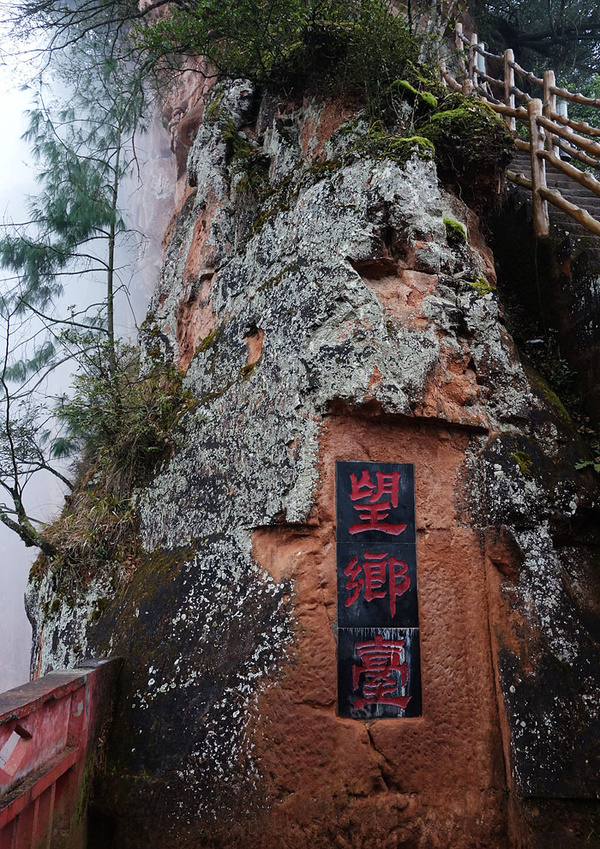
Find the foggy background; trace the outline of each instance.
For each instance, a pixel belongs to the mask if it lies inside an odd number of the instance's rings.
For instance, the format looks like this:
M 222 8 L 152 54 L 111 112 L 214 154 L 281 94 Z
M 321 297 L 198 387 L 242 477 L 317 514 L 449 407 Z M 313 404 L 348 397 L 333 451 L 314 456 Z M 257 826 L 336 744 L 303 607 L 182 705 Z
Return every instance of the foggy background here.
M 169 137 L 158 117 L 150 123 L 148 132 L 136 139 L 140 170 L 122 183 L 120 194 L 120 207 L 128 224 L 143 233 L 144 239 L 120 256 L 119 263 L 130 268 L 122 277 L 129 286 L 129 302 L 123 295 L 116 303 L 115 323 L 118 334 L 136 340 L 136 328 L 143 320 L 151 294 L 157 282 L 162 254 L 162 238 L 174 209 L 175 165 L 169 147 Z M 30 567 L 39 553 L 37 549 L 27 549 L 16 535 L 0 523 L 0 692 L 28 681 L 31 649 L 31 628 L 25 612 L 23 597 Z M 23 112 L 31 106 L 28 93 L 17 90 L 22 81 L 14 68 L 0 66 L 0 106 L 3 128 L 0 138 L 0 216 L 3 221 L 27 221 L 27 195 L 34 195 L 39 190 L 27 144 L 19 139 L 28 126 Z M 28 487 L 26 505 L 30 514 L 46 522 L 57 516 L 63 503 L 63 493 L 59 483 L 50 473 L 42 473 Z M 91 302 L 98 294 L 98 285 L 86 280 L 85 275 L 77 287 L 77 298 L 73 286 L 65 288 L 64 305 Z M 58 383 L 55 379 L 49 389 L 53 395 L 67 390 L 70 376 L 63 371 Z M 0 268 L 0 282 L 4 273 Z

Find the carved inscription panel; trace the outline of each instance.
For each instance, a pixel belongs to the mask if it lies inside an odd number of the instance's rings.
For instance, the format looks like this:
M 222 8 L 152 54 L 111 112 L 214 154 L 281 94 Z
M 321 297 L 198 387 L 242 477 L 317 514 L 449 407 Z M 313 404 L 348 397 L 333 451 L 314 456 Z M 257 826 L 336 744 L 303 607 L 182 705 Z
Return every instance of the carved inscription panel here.
M 410 464 L 399 464 L 364 462 L 338 462 L 336 471 L 338 623 L 338 712 L 342 716 L 358 719 L 420 716 L 422 711 L 420 668 L 414 492 L 414 467 Z

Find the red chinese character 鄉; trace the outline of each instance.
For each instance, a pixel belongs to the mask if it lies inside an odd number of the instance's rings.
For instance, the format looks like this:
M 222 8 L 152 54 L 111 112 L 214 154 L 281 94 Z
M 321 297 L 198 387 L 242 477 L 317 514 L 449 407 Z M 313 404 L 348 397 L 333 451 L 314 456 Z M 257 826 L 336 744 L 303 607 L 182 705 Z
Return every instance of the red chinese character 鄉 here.
M 363 678 L 362 693 L 363 697 L 355 699 L 354 708 L 359 709 L 367 705 L 379 704 L 390 705 L 406 708 L 411 696 L 400 696 L 400 689 L 407 686 L 409 674 L 409 666 L 405 658 L 405 640 L 386 640 L 379 634 L 371 641 L 357 643 L 356 648 L 361 665 L 353 665 L 352 672 L 353 691 L 357 691 L 362 677 Z
M 364 597 L 367 602 L 385 597 L 388 592 L 391 616 L 394 617 L 396 612 L 396 599 L 402 595 L 409 589 L 411 582 L 408 572 L 408 566 L 406 562 L 390 556 L 386 552 L 380 553 L 365 552 L 361 563 L 358 556 L 353 557 L 343 573 L 347 576 L 346 589 L 352 594 L 346 599 L 345 606 L 348 607 L 355 603 L 364 588 Z
M 349 527 L 349 534 L 355 534 L 371 530 L 380 531 L 397 536 L 406 529 L 406 524 L 386 524 L 385 520 L 388 516 L 392 507 L 397 508 L 398 502 L 400 472 L 395 472 L 388 474 L 376 471 L 376 485 L 371 480 L 368 470 L 363 470 L 360 479 L 355 474 L 350 474 L 351 488 L 350 501 L 364 501 L 359 504 L 353 504 L 354 509 L 359 513 L 359 522 Z

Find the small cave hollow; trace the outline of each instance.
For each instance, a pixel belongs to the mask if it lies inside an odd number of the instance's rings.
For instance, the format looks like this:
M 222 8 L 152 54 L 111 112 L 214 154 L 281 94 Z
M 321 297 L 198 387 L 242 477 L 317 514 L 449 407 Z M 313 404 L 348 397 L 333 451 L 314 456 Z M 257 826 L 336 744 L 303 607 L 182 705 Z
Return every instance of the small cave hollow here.
M 247 347 L 247 364 L 250 365 L 257 363 L 261 356 L 262 352 L 264 338 L 265 334 L 263 329 L 259 328 L 255 325 L 251 325 L 244 336 Z

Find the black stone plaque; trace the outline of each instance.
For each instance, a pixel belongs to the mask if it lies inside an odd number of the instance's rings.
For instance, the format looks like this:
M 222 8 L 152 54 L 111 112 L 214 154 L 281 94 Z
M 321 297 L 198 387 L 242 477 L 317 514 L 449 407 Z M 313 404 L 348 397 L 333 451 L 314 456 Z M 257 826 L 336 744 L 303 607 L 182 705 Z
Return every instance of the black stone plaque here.
M 367 543 L 387 541 L 399 544 L 415 544 L 414 493 L 414 468 L 412 464 L 353 462 L 337 462 L 336 475 L 337 513 L 337 543 L 356 541 Z
M 347 544 L 337 544 L 338 608 L 338 627 L 418 627 L 416 549 L 415 545 L 395 545 L 385 542 L 362 545 L 358 542 Z
M 338 715 L 356 719 L 394 718 L 421 716 L 422 710 L 418 629 L 343 628 L 339 630 L 338 660 Z
M 414 492 L 414 468 L 412 464 L 361 462 L 337 462 L 336 473 L 338 619 L 338 711 L 340 715 L 356 719 L 391 718 L 420 716 L 422 711 L 420 664 Z

